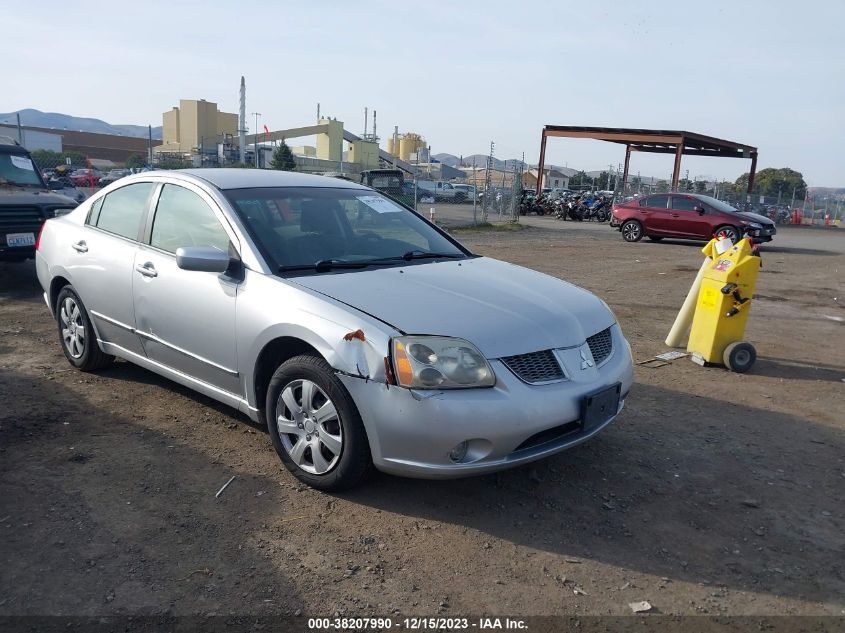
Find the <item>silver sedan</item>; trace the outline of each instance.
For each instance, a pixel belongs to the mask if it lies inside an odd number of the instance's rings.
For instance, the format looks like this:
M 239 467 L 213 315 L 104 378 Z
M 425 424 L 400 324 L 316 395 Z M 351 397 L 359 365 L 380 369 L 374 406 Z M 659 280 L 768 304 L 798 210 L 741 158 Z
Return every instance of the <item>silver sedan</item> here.
M 589 439 L 608 425 L 621 410 L 633 380 L 631 350 L 607 305 L 589 292 L 555 278 L 473 253 L 421 216 L 371 189 L 338 179 L 263 170 L 207 169 L 172 172 L 149 172 L 119 179 L 65 216 L 47 221 L 37 242 L 37 272 L 67 360 L 81 371 L 95 371 L 120 357 L 227 404 L 266 426 L 282 462 L 295 476 L 318 489 L 335 490 L 354 486 L 372 468 L 400 475 L 436 478 L 484 473 L 541 459 Z

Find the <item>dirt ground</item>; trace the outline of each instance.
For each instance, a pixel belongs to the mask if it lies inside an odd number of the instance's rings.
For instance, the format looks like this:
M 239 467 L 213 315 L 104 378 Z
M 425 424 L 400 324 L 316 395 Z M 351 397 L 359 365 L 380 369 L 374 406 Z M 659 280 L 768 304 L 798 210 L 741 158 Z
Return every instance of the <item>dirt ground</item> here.
M 351 494 L 329 495 L 303 487 L 282 468 L 266 432 L 232 410 L 123 361 L 95 376 L 71 371 L 63 356 L 31 264 L 0 267 L 0 615 L 239 614 L 263 615 L 630 614 L 629 603 L 646 600 L 657 613 L 736 615 L 790 614 L 845 615 L 845 347 L 843 343 L 845 232 L 784 229 L 765 253 L 747 336 L 758 347 L 759 361 L 748 375 L 738 375 L 681 359 L 659 369 L 640 368 L 624 414 L 593 441 L 548 460 L 496 475 L 445 482 L 416 481 L 381 475 Z M 459 238 L 476 251 L 559 276 L 598 293 L 615 312 L 640 361 L 667 350 L 662 342 L 701 260 L 700 245 L 678 242 L 626 244 L 610 227 L 531 218 L 520 232 L 462 232 Z M 237 477 L 218 499 L 215 494 L 233 475 Z

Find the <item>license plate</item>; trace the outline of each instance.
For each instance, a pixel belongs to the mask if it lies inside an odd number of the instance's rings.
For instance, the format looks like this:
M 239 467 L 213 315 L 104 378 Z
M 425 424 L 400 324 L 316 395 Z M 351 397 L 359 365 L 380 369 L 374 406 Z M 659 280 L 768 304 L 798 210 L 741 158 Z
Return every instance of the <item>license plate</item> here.
M 15 233 L 6 235 L 6 242 L 8 247 L 16 247 L 35 246 L 36 240 L 34 233 Z
M 581 417 L 583 428 L 589 430 L 601 426 L 614 416 L 615 416 L 618 410 L 621 393 L 621 383 L 616 384 L 597 392 L 584 398 L 582 402 L 582 413 Z

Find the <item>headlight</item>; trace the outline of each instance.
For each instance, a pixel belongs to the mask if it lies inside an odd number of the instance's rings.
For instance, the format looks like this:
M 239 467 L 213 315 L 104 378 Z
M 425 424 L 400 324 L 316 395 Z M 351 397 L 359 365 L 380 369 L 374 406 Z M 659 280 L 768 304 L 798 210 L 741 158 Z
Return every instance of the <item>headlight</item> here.
M 760 223 L 754 222 L 749 222 L 747 225 L 752 228 L 758 229 L 762 229 L 762 225 Z
M 432 336 L 404 336 L 392 339 L 392 355 L 397 382 L 402 386 L 420 389 L 452 389 L 494 386 L 496 380 L 492 368 L 478 349 L 466 340 L 456 338 Z
M 70 213 L 75 209 L 71 208 L 58 208 L 53 210 L 53 217 L 60 217 L 66 215 Z

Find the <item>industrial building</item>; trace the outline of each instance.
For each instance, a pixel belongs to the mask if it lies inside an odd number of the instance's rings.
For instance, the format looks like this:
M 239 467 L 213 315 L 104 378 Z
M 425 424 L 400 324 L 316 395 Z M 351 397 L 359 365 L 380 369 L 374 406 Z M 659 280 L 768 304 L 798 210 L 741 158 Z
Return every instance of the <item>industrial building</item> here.
M 139 154 L 145 158 L 148 156 L 150 141 L 146 138 L 59 129 L 28 126 L 21 126 L 20 135 L 17 126 L 0 126 L 0 134 L 19 140 L 29 151 L 48 150 L 56 152 L 71 151 L 79 152 L 90 158 L 95 166 L 99 160 L 104 167 L 114 163 L 123 163 L 131 154 Z M 162 142 L 154 139 L 152 143 L 154 149 Z
M 203 99 L 197 100 L 181 99 L 178 106 L 162 114 L 163 123 L 162 144 L 153 150 L 157 154 L 187 155 L 197 152 L 205 152 L 210 147 L 213 151 L 218 144 L 237 137 L 238 131 L 238 114 L 219 111 L 217 104 Z

